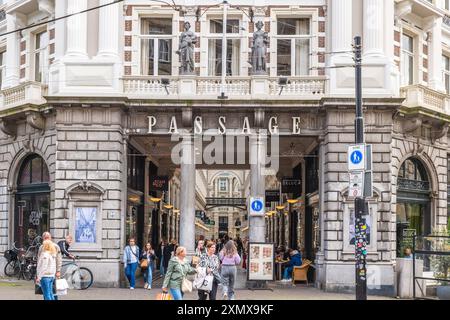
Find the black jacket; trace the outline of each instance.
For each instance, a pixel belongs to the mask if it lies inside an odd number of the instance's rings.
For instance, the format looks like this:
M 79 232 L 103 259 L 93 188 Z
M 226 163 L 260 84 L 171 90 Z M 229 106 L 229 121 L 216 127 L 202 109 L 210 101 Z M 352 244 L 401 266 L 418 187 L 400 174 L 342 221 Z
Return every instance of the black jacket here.
M 163 265 L 165 269 L 167 269 L 169 261 L 171 258 L 171 250 L 170 245 L 166 244 L 164 247 L 163 253 L 161 249 L 161 243 L 158 247 L 158 248 L 156 251 L 156 255 L 159 261 L 158 264 L 160 263 L 161 259 L 163 259 Z
M 57 243 L 60 248 L 62 256 L 70 257 L 69 249 L 70 245 L 64 240 L 62 240 Z

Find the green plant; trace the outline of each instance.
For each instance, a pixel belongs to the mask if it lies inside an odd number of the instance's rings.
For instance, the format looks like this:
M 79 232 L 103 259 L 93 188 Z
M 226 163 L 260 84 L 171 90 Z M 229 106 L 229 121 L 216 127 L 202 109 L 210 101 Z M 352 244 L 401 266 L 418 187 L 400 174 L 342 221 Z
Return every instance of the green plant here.
M 434 273 L 434 277 L 438 279 L 448 279 L 450 271 L 450 256 L 446 255 L 434 255 L 430 257 L 430 265 Z M 435 251 L 448 252 L 450 251 L 450 239 L 444 237 L 450 236 L 450 232 L 445 225 L 441 227 L 434 229 L 431 235 L 434 236 L 439 236 L 442 238 L 429 238 L 431 245 L 431 250 Z M 440 281 L 441 286 L 450 284 L 446 281 Z

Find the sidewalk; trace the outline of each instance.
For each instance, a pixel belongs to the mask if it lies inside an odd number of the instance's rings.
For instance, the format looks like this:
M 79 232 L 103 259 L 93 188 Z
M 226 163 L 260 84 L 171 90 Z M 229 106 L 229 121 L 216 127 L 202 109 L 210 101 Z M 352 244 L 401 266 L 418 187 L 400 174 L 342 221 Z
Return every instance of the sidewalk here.
M 273 288 L 274 291 L 264 290 L 251 291 L 246 289 L 236 289 L 236 300 L 246 300 L 250 301 L 255 300 L 354 300 L 355 296 L 351 294 L 327 293 L 312 287 L 306 287 L 302 284 L 295 287 L 277 288 Z M 92 288 L 83 291 L 75 290 L 70 290 L 68 295 L 60 298 L 60 300 L 156 300 L 157 294 L 161 292 L 161 289 L 157 288 L 150 290 L 145 290 L 141 287 L 136 288 L 138 289 L 133 290 L 121 288 Z M 27 281 L 12 279 L 0 279 L 0 300 L 43 300 L 42 295 L 34 295 L 34 285 L 31 281 Z M 197 300 L 197 291 L 185 295 L 185 300 Z M 392 300 L 393 298 L 387 297 L 369 296 L 368 300 Z M 221 298 L 221 290 L 219 290 L 217 296 L 219 301 Z

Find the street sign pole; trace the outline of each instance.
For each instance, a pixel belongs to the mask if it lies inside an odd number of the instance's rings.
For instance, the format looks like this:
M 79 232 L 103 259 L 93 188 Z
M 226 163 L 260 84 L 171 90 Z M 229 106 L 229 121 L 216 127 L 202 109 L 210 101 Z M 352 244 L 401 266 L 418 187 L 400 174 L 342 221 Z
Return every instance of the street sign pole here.
M 361 196 L 355 198 L 355 249 L 356 291 L 356 300 L 367 300 L 367 281 L 366 258 L 366 228 L 367 228 L 364 216 L 365 204 L 364 192 Z M 364 144 L 364 126 L 362 104 L 362 87 L 361 64 L 362 60 L 361 53 L 361 37 L 357 35 L 354 39 L 355 71 L 355 90 L 356 108 L 355 131 L 355 140 L 356 144 Z

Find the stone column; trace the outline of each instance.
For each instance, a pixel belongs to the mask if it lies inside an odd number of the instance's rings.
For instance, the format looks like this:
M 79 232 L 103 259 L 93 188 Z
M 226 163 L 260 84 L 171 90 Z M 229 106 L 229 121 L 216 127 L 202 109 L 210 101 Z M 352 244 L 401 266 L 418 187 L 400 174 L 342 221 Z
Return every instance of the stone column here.
M 384 56 L 384 0 L 364 0 L 363 5 L 363 36 L 362 40 L 363 44 L 363 55 L 368 56 Z
M 87 13 L 83 13 L 68 18 L 67 21 L 67 54 L 70 55 L 80 57 L 82 58 L 87 57 Z M 87 9 L 87 0 L 68 0 L 67 14 L 70 14 L 82 11 Z
M 120 7 L 118 3 L 116 4 L 107 6 L 99 9 L 99 41 L 98 56 L 111 56 L 118 57 L 119 43 L 118 45 L 119 37 L 119 17 L 121 5 Z M 105 5 L 114 1 L 115 0 L 100 0 L 98 5 Z
M 263 134 L 257 134 L 255 135 L 251 135 L 249 139 L 249 151 L 251 183 L 250 186 L 250 197 L 265 196 L 265 182 L 264 167 L 266 156 L 266 146 L 262 140 Z M 265 242 L 265 216 L 257 217 L 249 216 L 249 238 L 250 242 Z
M 7 88 L 15 86 L 19 84 L 20 74 L 19 68 L 20 52 L 20 37 L 19 32 L 15 32 L 7 35 L 7 41 L 6 61 L 8 62 L 6 66 L 5 77 L 3 84 L 3 88 Z M 6 18 L 7 22 L 7 32 L 15 30 L 19 27 L 16 22 L 16 16 L 7 14 Z
M 431 32 L 431 39 L 428 50 L 429 66 L 428 70 L 429 74 L 429 83 L 430 87 L 436 90 L 441 91 L 445 90 L 444 89 L 442 78 L 442 17 L 438 18 L 435 18 L 432 23 Z
M 186 247 L 189 254 L 193 254 L 195 250 L 195 154 L 193 138 L 189 133 L 183 136 L 181 144 L 182 151 L 181 166 L 181 199 L 180 208 L 181 212 L 180 221 L 180 245 Z
M 330 1 L 331 7 L 331 27 L 332 35 L 331 40 L 332 52 L 341 51 L 351 51 L 353 42 L 352 35 L 352 23 L 353 19 L 352 12 L 352 0 L 334 0 Z M 337 56 L 344 54 L 336 54 Z

